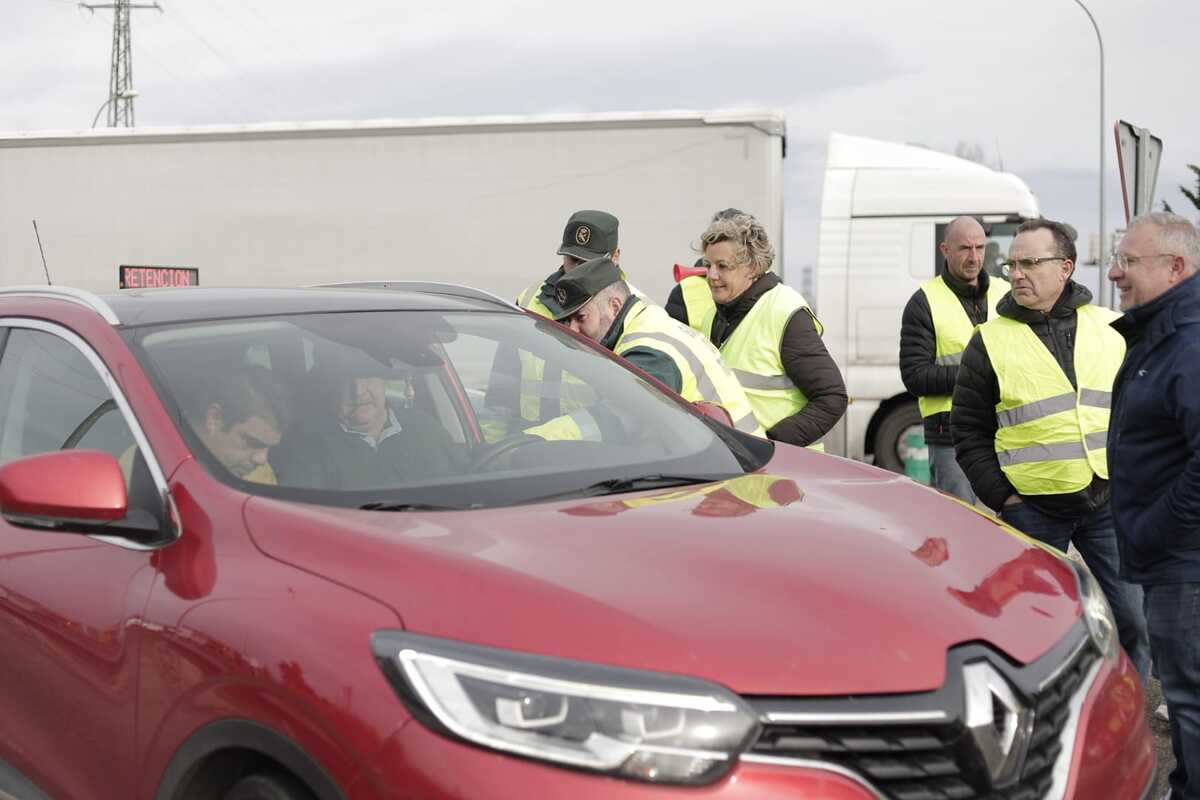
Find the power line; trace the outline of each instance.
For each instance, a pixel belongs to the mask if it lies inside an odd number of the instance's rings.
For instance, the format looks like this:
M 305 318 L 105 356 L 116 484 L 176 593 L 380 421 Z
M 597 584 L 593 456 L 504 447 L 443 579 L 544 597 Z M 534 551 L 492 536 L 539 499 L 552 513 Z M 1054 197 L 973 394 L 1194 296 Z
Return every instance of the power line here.
M 258 84 L 257 80 L 244 72 L 238 64 L 217 48 L 193 25 L 177 9 L 172 18 L 194 37 L 234 74 L 241 78 L 243 82 L 257 90 L 256 102 L 265 104 L 279 113 L 280 107 L 271 99 L 275 93 L 265 89 Z
M 131 9 L 155 9 L 163 12 L 157 1 L 150 3 L 134 3 L 129 0 L 115 0 L 110 4 L 90 4 L 80 2 L 79 6 L 93 13 L 98 9 L 114 9 L 113 38 L 108 100 L 97 112 L 93 127 L 106 105 L 108 109 L 108 127 L 132 127 L 135 123 L 133 102 L 137 92 L 133 88 L 133 71 L 130 14 Z

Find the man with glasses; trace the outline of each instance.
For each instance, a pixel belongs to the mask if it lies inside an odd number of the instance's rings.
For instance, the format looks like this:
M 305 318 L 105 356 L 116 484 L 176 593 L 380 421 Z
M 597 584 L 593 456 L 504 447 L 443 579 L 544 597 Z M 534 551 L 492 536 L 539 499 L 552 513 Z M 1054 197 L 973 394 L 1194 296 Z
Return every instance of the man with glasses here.
M 983 268 L 988 241 L 982 225 L 973 217 L 963 216 L 955 219 L 947 226 L 939 250 L 944 259 L 945 269 L 940 274 L 922 284 L 909 300 L 902 317 L 899 361 L 902 380 L 910 393 L 917 396 L 929 451 L 932 482 L 935 487 L 971 504 L 976 499 L 969 482 L 956 461 L 950 427 L 951 399 L 963 351 L 976 326 L 995 316 L 996 304 L 1009 288 L 1006 281 L 991 278 Z
M 1064 552 L 1073 543 L 1102 587 L 1114 614 L 1120 641 L 1143 679 L 1148 673 L 1150 656 L 1140 588 L 1119 578 L 1119 559 L 1110 502 L 1109 474 L 1106 451 L 1111 391 L 1126 343 L 1109 324 L 1117 313 L 1090 304 L 1091 292 L 1072 280 L 1076 254 L 1074 229 L 1063 223 L 1037 218 L 1021 224 L 1003 267 L 1013 289 L 996 306 L 996 316 L 976 329 L 964 352 L 953 396 L 950 422 L 957 458 L 978 497 L 1007 523 Z
M 1200 281 L 1195 276 L 1200 263 L 1200 235 L 1192 222 L 1171 213 L 1153 212 L 1134 219 L 1120 243 L 1107 277 L 1120 289 L 1120 305 L 1125 314 L 1113 324 L 1129 347 L 1113 388 L 1112 430 L 1108 451 L 1113 487 L 1112 503 L 1124 577 L 1143 586 L 1151 646 L 1168 710 L 1176 766 L 1169 777 L 1172 799 L 1200 799 L 1200 653 L 1196 646 L 1200 627 Z

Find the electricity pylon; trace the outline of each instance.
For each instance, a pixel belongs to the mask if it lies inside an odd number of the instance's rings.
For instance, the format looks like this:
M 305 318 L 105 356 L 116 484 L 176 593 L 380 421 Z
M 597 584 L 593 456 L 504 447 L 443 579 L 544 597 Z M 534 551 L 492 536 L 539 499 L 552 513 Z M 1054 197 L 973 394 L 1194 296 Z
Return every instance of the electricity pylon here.
M 130 9 L 163 9 L 158 3 L 134 3 L 129 0 L 115 0 L 111 3 L 101 4 L 78 3 L 82 7 L 92 12 L 98 9 L 114 9 L 111 70 L 110 77 L 109 95 L 106 105 L 108 109 L 107 127 L 132 127 L 134 123 L 134 100 L 136 93 L 133 88 L 132 49 L 130 26 Z

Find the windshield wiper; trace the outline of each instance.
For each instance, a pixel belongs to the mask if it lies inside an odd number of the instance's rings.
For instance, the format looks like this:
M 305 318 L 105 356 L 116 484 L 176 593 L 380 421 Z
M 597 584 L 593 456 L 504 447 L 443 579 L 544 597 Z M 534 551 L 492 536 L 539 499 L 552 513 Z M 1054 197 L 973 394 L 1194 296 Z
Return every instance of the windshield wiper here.
M 705 475 L 695 474 L 683 475 L 654 473 L 640 476 L 613 478 L 594 483 L 572 493 L 587 495 L 601 495 L 605 494 L 665 487 L 710 483 L 727 479 L 732 476 L 721 474 L 713 474 Z
M 403 512 L 401 511 L 461 511 L 467 509 L 461 506 L 449 506 L 418 502 L 402 502 L 376 501 L 363 504 L 357 507 L 362 510 Z

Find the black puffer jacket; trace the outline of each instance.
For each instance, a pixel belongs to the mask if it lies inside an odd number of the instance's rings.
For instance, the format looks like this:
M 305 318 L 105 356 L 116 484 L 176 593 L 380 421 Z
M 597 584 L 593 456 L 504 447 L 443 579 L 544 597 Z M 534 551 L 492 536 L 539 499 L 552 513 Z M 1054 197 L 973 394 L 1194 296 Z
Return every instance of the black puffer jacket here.
M 951 425 L 957 460 L 967 476 L 977 496 L 989 507 L 998 511 L 1006 499 L 1017 492 L 1002 471 L 994 449 L 995 434 L 998 428 L 995 407 L 999 399 L 999 384 L 981 335 L 976 331 L 965 350 L 953 396 Z M 1009 292 L 997 304 L 997 314 L 1029 324 L 1038 337 L 1053 355 L 1073 387 L 1077 387 L 1073 359 L 1076 325 L 1075 309 L 1090 302 L 1092 297 L 1089 289 L 1069 280 L 1062 293 L 1048 315 L 1020 306 Z M 1088 488 L 1071 494 L 1022 496 L 1024 501 L 1048 516 L 1066 519 L 1079 517 L 1105 504 L 1109 498 L 1108 482 L 1096 476 Z
M 902 380 L 907 390 L 916 397 L 949 395 L 953 393 L 959 369 L 959 365 L 936 365 L 936 335 L 928 298 L 924 290 L 918 289 L 908 301 L 902 316 L 899 363 Z M 981 272 L 978 287 L 955 278 L 948 270 L 943 270 L 942 276 L 949 288 L 954 292 L 973 325 L 978 325 L 987 320 L 987 295 L 990 278 L 986 272 Z M 950 428 L 950 414 L 948 410 L 925 418 L 924 422 L 926 443 L 949 446 L 953 444 Z
M 810 312 L 802 309 L 792 315 L 787 324 L 780 345 L 780 355 L 785 373 L 808 399 L 808 403 L 798 412 L 777 422 L 767 433 L 770 439 L 803 446 L 815 443 L 834 426 L 844 413 L 848 402 L 847 392 L 840 371 L 825 347 Z M 766 273 L 729 305 L 718 304 L 711 335 L 711 342 L 719 348 L 730 336 L 761 296 L 782 282 L 775 273 Z
M 676 283 L 671 290 L 664 308 L 671 317 L 686 325 L 690 325 L 687 309 L 683 296 L 683 291 L 681 285 Z

